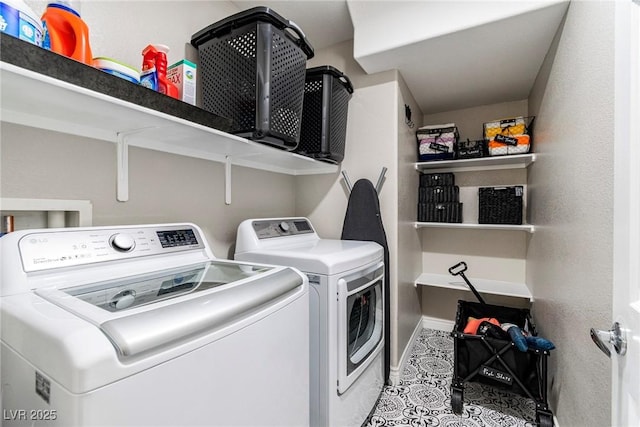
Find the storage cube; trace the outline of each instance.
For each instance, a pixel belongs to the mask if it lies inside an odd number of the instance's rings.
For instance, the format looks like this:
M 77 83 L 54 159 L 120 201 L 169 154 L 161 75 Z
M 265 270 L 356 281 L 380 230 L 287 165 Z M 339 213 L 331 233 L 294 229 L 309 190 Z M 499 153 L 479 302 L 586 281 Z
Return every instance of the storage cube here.
M 479 212 L 478 223 L 483 224 L 501 224 L 522 225 L 523 199 L 523 186 L 511 186 L 509 187 L 483 187 L 479 188 Z
M 457 158 L 460 159 L 479 158 L 484 157 L 488 155 L 487 148 L 487 143 L 484 139 L 479 140 L 475 140 L 471 141 L 467 139 L 466 141 L 457 141 Z
M 448 202 L 444 203 L 418 203 L 418 222 L 432 222 L 455 223 L 462 223 L 462 203 L 454 202 Z
M 444 173 L 424 173 L 420 175 L 420 187 L 435 186 L 446 186 L 455 184 L 455 177 L 454 173 L 448 172 Z
M 422 203 L 459 202 L 459 186 L 431 186 L 429 187 L 419 187 L 419 202 Z

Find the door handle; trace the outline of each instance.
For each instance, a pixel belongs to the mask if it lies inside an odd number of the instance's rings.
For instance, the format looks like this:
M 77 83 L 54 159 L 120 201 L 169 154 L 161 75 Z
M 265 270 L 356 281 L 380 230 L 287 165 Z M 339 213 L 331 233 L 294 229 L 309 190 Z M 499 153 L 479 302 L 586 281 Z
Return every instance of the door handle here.
M 609 346 L 613 346 L 617 354 L 623 356 L 626 354 L 627 342 L 625 334 L 620 326 L 619 322 L 615 322 L 610 330 L 606 331 L 591 328 L 590 333 L 592 339 L 599 349 L 610 358 L 611 356 L 611 352 Z

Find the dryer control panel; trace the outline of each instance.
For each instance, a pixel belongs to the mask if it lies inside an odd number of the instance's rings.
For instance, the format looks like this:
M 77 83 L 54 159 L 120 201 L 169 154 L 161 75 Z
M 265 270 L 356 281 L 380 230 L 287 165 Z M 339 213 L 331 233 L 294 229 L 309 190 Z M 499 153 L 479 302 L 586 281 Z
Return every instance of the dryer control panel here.
M 288 219 L 279 219 L 257 220 L 252 222 L 253 229 L 258 239 L 265 239 L 277 237 L 302 235 L 303 234 L 313 234 L 315 232 L 309 221 L 305 218 L 292 218 Z

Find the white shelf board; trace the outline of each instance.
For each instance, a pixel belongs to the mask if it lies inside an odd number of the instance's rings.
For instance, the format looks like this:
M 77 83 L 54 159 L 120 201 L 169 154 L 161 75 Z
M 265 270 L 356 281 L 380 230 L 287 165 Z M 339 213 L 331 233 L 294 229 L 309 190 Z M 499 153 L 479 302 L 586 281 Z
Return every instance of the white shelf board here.
M 446 228 L 465 229 L 488 230 L 522 231 L 524 231 L 533 234 L 535 230 L 534 225 L 526 224 L 519 225 L 497 224 L 487 224 L 465 223 L 451 223 L 429 222 L 415 222 L 414 224 L 415 228 Z
M 451 172 L 464 172 L 493 170 L 516 169 L 521 169 L 529 167 L 536 159 L 535 153 L 528 153 L 530 154 L 511 155 L 466 159 L 438 161 L 424 162 L 415 163 L 416 170 L 430 173 Z
M 1 121 L 66 133 L 116 143 L 120 134 L 126 135 L 128 145 L 220 162 L 225 162 L 229 156 L 232 164 L 257 169 L 292 175 L 324 174 L 337 172 L 339 166 L 323 162 L 258 143 L 186 120 L 97 92 L 0 61 Z
M 468 278 L 472 284 L 480 294 L 490 294 L 524 298 L 533 301 L 533 297 L 526 284 L 520 283 L 490 280 L 486 279 Z M 471 291 L 461 276 L 445 275 L 440 274 L 422 273 L 415 281 L 415 285 L 437 287 L 450 289 Z

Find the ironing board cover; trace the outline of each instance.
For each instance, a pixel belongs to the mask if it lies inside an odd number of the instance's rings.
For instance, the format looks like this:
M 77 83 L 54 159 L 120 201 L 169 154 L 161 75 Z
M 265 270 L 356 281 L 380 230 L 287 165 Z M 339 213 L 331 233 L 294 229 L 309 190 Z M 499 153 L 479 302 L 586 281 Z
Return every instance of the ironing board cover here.
M 389 255 L 387 242 L 379 205 L 378 195 L 373 184 L 368 179 L 360 179 L 353 186 L 349 199 L 344 220 L 341 239 L 346 240 L 372 241 L 381 245 L 384 250 L 385 278 L 384 287 L 384 336 L 385 340 L 384 351 L 384 381 L 388 384 L 390 369 L 390 319 L 389 300 L 390 296 L 389 273 Z

